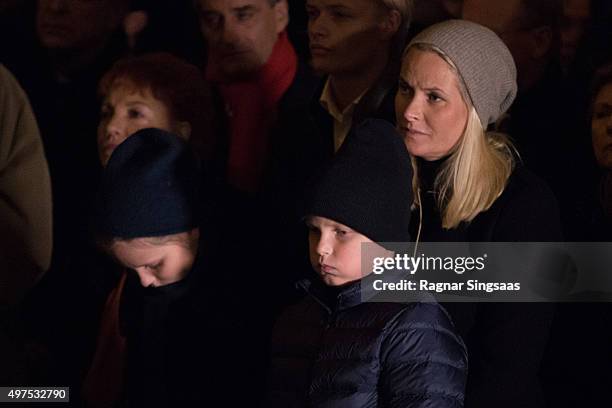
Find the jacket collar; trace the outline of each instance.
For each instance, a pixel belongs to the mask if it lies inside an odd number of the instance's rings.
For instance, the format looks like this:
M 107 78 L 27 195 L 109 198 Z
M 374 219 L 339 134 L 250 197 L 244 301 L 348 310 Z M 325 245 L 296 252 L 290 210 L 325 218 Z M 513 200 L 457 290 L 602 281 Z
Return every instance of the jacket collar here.
M 303 290 L 325 309 L 330 314 L 345 310 L 363 303 L 361 284 L 361 279 L 339 287 L 332 287 L 326 285 L 318 279 L 314 280 L 305 279 L 300 281 L 296 285 L 298 288 Z

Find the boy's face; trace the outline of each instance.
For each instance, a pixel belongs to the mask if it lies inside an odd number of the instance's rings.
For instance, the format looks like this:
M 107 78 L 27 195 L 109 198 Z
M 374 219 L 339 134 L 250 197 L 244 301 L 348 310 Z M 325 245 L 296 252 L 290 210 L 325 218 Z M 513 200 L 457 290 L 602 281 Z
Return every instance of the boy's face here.
M 182 280 L 189 273 L 195 260 L 196 250 L 178 241 L 171 241 L 163 244 L 151 243 L 148 238 L 139 238 L 129 241 L 117 241 L 111 248 L 111 253 L 121 265 L 136 272 L 143 287 L 155 287 L 167 285 Z M 182 234 L 194 234 L 193 230 Z M 189 237 L 184 237 L 189 241 Z
M 112 153 L 117 146 L 138 130 L 146 128 L 157 128 L 171 132 L 175 130 L 169 110 L 165 104 L 154 97 L 149 89 L 139 89 L 119 83 L 113 86 L 109 93 L 104 99 L 101 109 L 101 116 L 98 128 L 97 137 L 99 157 L 102 165 L 106 165 Z
M 361 249 L 362 243 L 373 243 L 370 239 L 344 225 L 324 217 L 312 216 L 307 218 L 307 224 L 309 228 L 309 238 L 310 260 L 313 267 L 327 286 L 339 286 L 360 279 L 364 276 L 361 269 Z

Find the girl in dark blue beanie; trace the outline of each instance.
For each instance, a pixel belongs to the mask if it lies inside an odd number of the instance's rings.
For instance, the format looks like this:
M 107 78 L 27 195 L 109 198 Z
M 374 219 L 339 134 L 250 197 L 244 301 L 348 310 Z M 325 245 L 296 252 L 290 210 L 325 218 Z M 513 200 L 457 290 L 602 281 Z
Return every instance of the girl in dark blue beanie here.
M 232 406 L 231 399 L 243 396 L 226 392 L 237 376 L 226 371 L 240 363 L 247 367 L 240 352 L 235 343 L 239 337 L 234 334 L 239 325 L 229 310 L 223 289 L 204 255 L 197 215 L 201 210 L 199 199 L 199 165 L 191 149 L 177 136 L 161 130 L 151 128 L 138 131 L 115 149 L 103 173 L 96 209 L 96 223 L 101 246 L 126 270 L 126 281 L 117 294 L 116 310 L 101 332 L 97 353 L 86 384 L 85 394 L 97 396 L 97 402 L 143 407 L 204 406 L 214 398 L 225 398 Z

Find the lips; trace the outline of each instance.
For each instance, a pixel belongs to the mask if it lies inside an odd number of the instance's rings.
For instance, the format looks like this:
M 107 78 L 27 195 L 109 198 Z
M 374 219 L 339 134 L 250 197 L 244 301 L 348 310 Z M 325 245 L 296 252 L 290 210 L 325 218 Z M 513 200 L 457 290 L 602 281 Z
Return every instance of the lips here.
M 103 154 L 104 154 L 110 157 L 110 156 L 114 150 L 115 150 L 118 145 L 116 144 L 107 144 L 102 147 L 102 150 Z
M 222 51 L 221 50 L 220 57 L 224 59 L 238 58 L 248 53 L 249 52 L 248 50 L 238 49 L 230 49 Z
M 316 56 L 329 54 L 331 51 L 331 49 L 320 45 L 318 44 L 312 44 L 311 43 L 310 48 L 311 55 Z
M 428 136 L 430 133 L 423 130 L 417 129 L 410 127 L 412 128 L 402 127 L 404 126 L 400 127 L 401 132 L 408 136 Z
M 319 268 L 322 274 L 329 274 L 333 275 L 336 273 L 336 269 L 334 267 L 324 264 L 319 264 Z
M 65 34 L 69 33 L 70 28 L 63 24 L 46 23 L 42 23 L 40 26 L 40 31 L 50 34 Z

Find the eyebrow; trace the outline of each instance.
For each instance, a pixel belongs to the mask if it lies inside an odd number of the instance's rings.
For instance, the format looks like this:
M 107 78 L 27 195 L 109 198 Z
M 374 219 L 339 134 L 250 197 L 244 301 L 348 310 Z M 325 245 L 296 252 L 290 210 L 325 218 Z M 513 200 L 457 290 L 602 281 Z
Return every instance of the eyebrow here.
M 328 226 L 328 227 L 333 228 L 339 228 L 352 231 L 353 229 L 348 226 L 335 221 L 331 220 L 331 222 Z
M 352 9 L 348 6 L 343 4 L 334 4 L 318 6 L 313 4 L 306 3 L 306 8 L 324 9 L 331 10 L 346 10 L 350 11 Z
M 147 266 L 156 266 L 160 265 L 163 259 L 161 257 L 160 259 L 154 260 L 152 260 L 148 262 L 143 263 L 139 265 L 135 266 L 135 268 Z
M 399 78 L 399 82 L 403 83 L 407 85 L 410 85 L 408 81 L 400 75 Z
M 355 10 L 349 7 L 350 6 L 342 5 L 330 5 L 325 7 L 328 11 L 329 10 L 333 12 L 336 12 L 353 13 L 354 11 Z
M 424 90 L 427 91 L 435 91 L 440 92 L 444 94 L 447 94 L 447 92 L 441 88 L 434 86 L 430 87 L 421 88 Z M 399 80 L 399 82 L 407 85 L 411 87 L 413 87 L 405 78 L 400 75 Z
M 344 4 L 340 4 L 336 3 L 337 4 L 330 4 L 324 7 L 329 8 L 349 8 L 348 6 Z
M 246 5 L 244 6 L 240 6 L 232 9 L 233 12 L 236 13 L 244 12 L 249 11 L 255 11 L 259 9 L 253 5 Z
M 447 94 L 448 93 L 444 90 L 440 88 L 436 87 L 430 87 L 428 88 L 423 88 L 427 91 L 433 91 L 438 92 L 443 94 Z
M 127 102 L 126 100 L 126 105 L 130 106 L 137 105 L 150 106 L 147 103 L 142 101 L 128 100 Z

